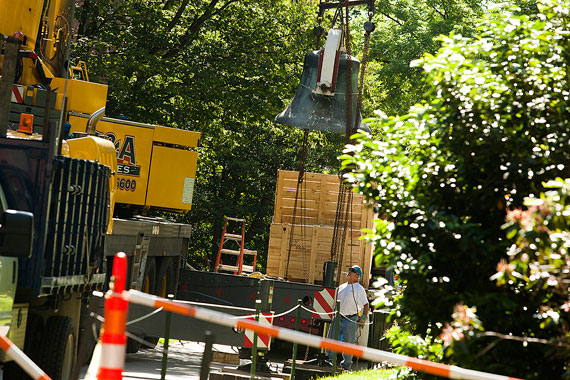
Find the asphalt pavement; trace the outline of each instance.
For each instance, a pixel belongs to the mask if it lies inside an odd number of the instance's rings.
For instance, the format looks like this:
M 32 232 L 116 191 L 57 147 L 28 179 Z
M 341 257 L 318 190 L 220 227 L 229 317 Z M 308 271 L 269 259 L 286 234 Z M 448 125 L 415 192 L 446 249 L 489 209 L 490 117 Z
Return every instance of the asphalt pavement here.
M 200 371 L 205 343 L 193 342 L 171 341 L 169 345 L 166 375 L 166 380 L 198 380 L 200 377 Z M 161 379 L 161 374 L 163 351 L 163 346 L 159 344 L 155 349 L 144 349 L 134 354 L 126 354 L 123 376 L 123 380 Z M 232 347 L 215 345 L 214 350 L 237 354 L 237 350 Z M 212 362 L 210 366 L 211 371 L 217 370 L 220 371 L 226 364 Z M 85 375 L 87 371 L 87 365 L 81 370 L 80 380 L 86 380 Z
M 200 380 L 200 371 L 205 343 L 184 341 L 170 341 L 168 355 L 166 374 L 165 380 Z M 160 343 L 155 349 L 144 349 L 134 354 L 126 354 L 123 380 L 160 380 L 163 356 L 163 347 Z M 236 369 L 238 365 L 237 348 L 232 346 L 214 345 L 213 349 L 215 353 L 214 361 L 210 363 L 210 372 L 228 372 Z M 278 354 L 271 354 L 268 364 L 271 370 L 275 372 L 282 372 L 283 364 L 290 356 L 290 350 L 280 349 Z M 94 380 L 86 377 L 88 366 L 83 366 L 78 380 Z M 368 365 L 365 361 L 353 366 L 363 370 Z M 299 360 L 304 356 L 305 351 L 303 347 L 299 352 Z M 241 364 L 245 364 L 250 361 L 241 359 Z M 11 380 L 2 378 L 2 371 L 0 371 L 0 380 Z M 224 359 L 228 363 L 220 363 Z

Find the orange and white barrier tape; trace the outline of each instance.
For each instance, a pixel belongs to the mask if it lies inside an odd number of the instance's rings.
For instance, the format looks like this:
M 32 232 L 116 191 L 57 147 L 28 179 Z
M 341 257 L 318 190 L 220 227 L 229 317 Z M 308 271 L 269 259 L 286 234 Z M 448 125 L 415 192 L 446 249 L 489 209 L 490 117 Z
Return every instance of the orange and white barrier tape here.
M 417 371 L 451 379 L 478 380 L 522 380 L 517 378 L 487 373 L 410 357 L 389 352 L 337 341 L 288 329 L 264 325 L 248 319 L 237 320 L 230 315 L 207 309 L 179 303 L 131 289 L 123 295 L 131 302 L 155 308 L 161 307 L 169 311 L 218 324 L 239 329 L 246 329 L 280 339 L 327 350 L 350 354 L 354 356 L 375 362 L 389 362 L 396 365 L 407 366 Z
M 11 341 L 7 337 L 0 335 L 0 348 L 16 362 L 32 379 L 37 380 L 51 380 L 51 378 L 38 366 L 20 349 Z
M 125 291 L 125 284 L 127 269 L 127 257 L 124 252 L 120 252 L 115 255 L 113 265 L 113 280 L 111 288 L 105 297 L 105 301 L 104 322 L 102 328 L 100 341 L 101 343 L 101 353 L 100 364 L 97 376 L 97 380 L 121 380 L 124 366 L 127 339 L 125 334 L 128 309 L 128 301 L 120 295 Z

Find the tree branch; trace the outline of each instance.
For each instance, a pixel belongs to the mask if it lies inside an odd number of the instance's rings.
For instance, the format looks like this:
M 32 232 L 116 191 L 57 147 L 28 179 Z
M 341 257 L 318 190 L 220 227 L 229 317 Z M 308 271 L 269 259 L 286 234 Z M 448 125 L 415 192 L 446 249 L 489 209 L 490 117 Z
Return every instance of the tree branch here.
M 163 9 L 166 10 L 170 9 L 173 6 L 174 0 L 164 0 L 164 2 Z
M 559 347 L 570 347 L 570 345 L 566 344 L 562 342 L 553 342 L 549 340 L 537 338 L 516 336 L 503 334 L 498 332 L 487 331 L 479 334 L 479 335 L 484 336 L 495 337 L 506 340 L 511 340 L 530 343 L 537 343 L 554 346 Z
M 442 17 L 445 19 L 447 19 L 447 16 L 449 12 L 448 11 L 448 6 L 447 8 L 448 2 L 447 4 L 446 0 L 442 0 L 443 12 L 444 15 Z
M 432 7 L 444 20 L 447 19 L 447 18 L 446 14 L 442 12 L 435 7 L 435 5 L 432 5 Z
M 380 11 L 380 13 L 389 19 L 393 21 L 399 25 L 402 26 L 403 24 L 403 22 L 386 13 Z
M 498 339 L 494 341 L 493 341 L 482 350 L 473 357 L 476 359 L 477 359 L 483 356 L 484 355 L 494 347 L 502 340 Z
M 169 23 L 167 27 L 167 33 L 171 31 L 173 27 L 177 24 L 188 4 L 189 0 L 183 0 L 175 15 L 171 21 Z
M 223 5 L 218 9 L 216 11 L 216 6 L 220 0 L 211 0 L 203 13 L 199 17 L 195 18 L 191 25 L 188 28 L 177 44 L 166 52 L 163 56 L 164 59 L 169 59 L 176 55 L 182 49 L 190 43 L 196 38 L 198 34 L 200 29 L 205 22 L 212 17 L 220 13 L 237 0 L 229 0 Z

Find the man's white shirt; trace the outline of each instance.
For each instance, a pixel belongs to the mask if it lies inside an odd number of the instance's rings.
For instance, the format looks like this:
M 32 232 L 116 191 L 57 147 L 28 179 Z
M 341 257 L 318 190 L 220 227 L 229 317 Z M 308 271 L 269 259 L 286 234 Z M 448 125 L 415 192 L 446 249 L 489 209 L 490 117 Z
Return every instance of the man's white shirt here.
M 347 282 L 340 285 L 337 290 L 337 300 L 340 301 L 340 313 L 345 316 L 356 314 L 368 303 L 366 292 L 362 285 L 358 283 L 349 284 Z

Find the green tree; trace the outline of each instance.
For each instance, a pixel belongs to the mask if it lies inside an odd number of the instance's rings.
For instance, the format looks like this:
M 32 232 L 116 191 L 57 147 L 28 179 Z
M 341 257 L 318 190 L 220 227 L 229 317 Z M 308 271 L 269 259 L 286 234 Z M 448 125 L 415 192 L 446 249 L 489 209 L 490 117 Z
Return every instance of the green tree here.
M 370 59 L 379 66 L 371 71 L 377 78 L 378 88 L 375 92 L 381 96 L 374 102 L 381 111 L 389 115 L 399 115 L 407 112 L 410 107 L 421 100 L 428 87 L 424 80 L 425 74 L 420 68 L 409 66 L 412 61 L 418 59 L 427 53 L 434 54 L 442 44 L 436 37 L 452 32 L 466 36 L 472 35 L 480 17 L 489 11 L 489 4 L 478 0 L 425 0 L 419 1 L 399 0 L 388 2 L 377 2 L 375 20 L 377 27 L 370 49 Z M 535 13 L 537 8 L 528 1 L 508 1 L 521 6 L 521 13 Z
M 257 1 L 227 0 L 192 1 L 186 0 L 96 0 L 85 0 L 77 10 L 79 29 L 75 52 L 76 57 L 87 61 L 92 80 L 109 84 L 109 94 L 106 114 L 113 116 L 123 115 L 130 119 L 201 132 L 197 181 L 192 211 L 178 219 L 193 225 L 190 256 L 191 263 L 199 267 L 206 267 L 219 246 L 224 215 L 247 218 L 246 248 L 258 250 L 261 265 L 265 260 L 276 179 L 278 169 L 298 170 L 302 131 L 272 124 L 273 117 L 284 109 L 294 94 L 301 72 L 304 54 L 313 47 L 312 31 L 316 1 L 266 0 Z M 339 136 L 310 133 L 308 170 L 335 170 L 339 165 L 336 157 L 342 148 L 343 139 Z
M 568 283 L 570 279 L 570 257 L 568 250 L 570 243 L 570 179 L 548 181 L 544 186 L 548 190 L 537 197 L 529 197 L 524 201 L 525 208 L 510 210 L 507 215 L 507 222 L 503 227 L 508 229 L 507 237 L 514 241 L 508 251 L 508 260 L 502 260 L 497 268 L 497 273 L 492 277 L 500 285 L 515 283 L 527 291 L 528 295 L 539 307 L 535 317 L 539 323 L 540 328 L 547 329 L 553 333 L 547 344 L 551 344 L 556 350 L 555 355 L 565 358 L 570 357 L 570 337 L 568 333 L 570 326 L 570 299 Z
M 422 337 L 447 337 L 444 327 L 454 310 L 457 321 L 471 324 L 467 306 L 475 306 L 485 334 L 472 328 L 466 338 L 446 346 L 444 360 L 468 367 L 530 379 L 561 378 L 568 360 L 568 355 L 556 356 L 556 347 L 538 343 L 525 344 L 505 338 L 508 334 L 545 340 L 558 336 L 554 327 L 541 327 L 535 316 L 540 312 L 541 302 L 531 295 L 533 290 L 509 281 L 500 288 L 491 280 L 501 259 L 506 259 L 508 243 L 503 226 L 507 209 L 522 206 L 524 195 L 541 193 L 543 181 L 566 174 L 570 155 L 566 148 L 568 139 L 569 79 L 568 2 L 563 0 L 549 5 L 537 17 L 519 16 L 508 10 L 483 19 L 474 38 L 451 35 L 443 39 L 443 45 L 437 56 L 427 56 L 420 62 L 426 72 L 429 86 L 424 102 L 403 116 L 375 120 L 383 139 L 377 140 L 364 136 L 345 158 L 345 164 L 355 170 L 351 177 L 360 191 L 373 200 L 381 219 L 375 239 L 378 260 L 394 269 L 402 286 L 398 312 L 402 331 Z M 398 349 L 407 353 L 408 348 L 404 345 Z

